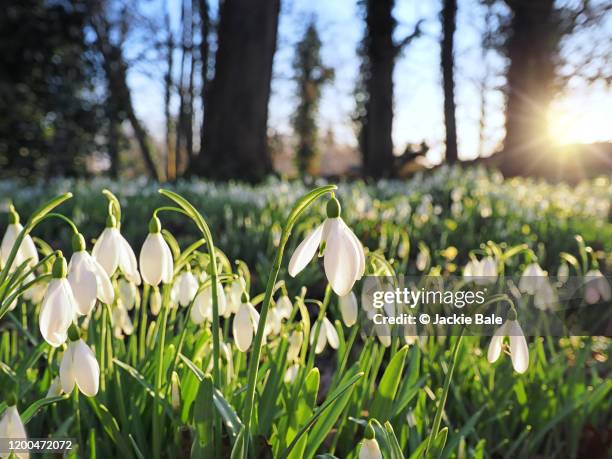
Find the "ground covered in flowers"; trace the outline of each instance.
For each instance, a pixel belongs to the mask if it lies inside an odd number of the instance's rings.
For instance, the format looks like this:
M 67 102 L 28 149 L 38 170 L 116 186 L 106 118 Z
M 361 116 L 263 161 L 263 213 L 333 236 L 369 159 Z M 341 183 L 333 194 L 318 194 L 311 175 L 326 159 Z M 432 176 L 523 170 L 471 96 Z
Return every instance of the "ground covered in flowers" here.
M 76 437 L 80 456 L 173 457 L 230 457 L 267 457 L 375 457 L 379 448 L 385 458 L 434 457 L 598 457 L 611 447 L 608 426 L 612 404 L 608 338 L 528 338 L 528 359 L 518 369 L 514 358 L 497 357 L 487 359 L 490 337 L 465 336 L 460 347 L 455 336 L 403 341 L 364 335 L 347 317 L 347 307 L 326 282 L 334 283 L 319 261 L 309 263 L 294 277 L 288 275 L 289 259 L 303 239 L 326 219 L 325 199 L 313 203 L 294 224 L 270 299 L 264 295 L 291 209 L 303 194 L 322 184 L 272 180 L 259 186 L 188 181 L 166 186 L 187 200 L 204 216 L 217 250 L 219 323 L 215 326 L 212 309 L 211 261 L 207 243 L 190 246 L 202 236 L 194 222 L 177 212 L 158 212 L 162 234 L 151 214 L 158 207 L 171 205 L 155 183 L 57 180 L 33 186 L 0 181 L 5 210 L 12 201 L 24 224 L 39 205 L 66 191 L 75 195 L 55 210 L 70 218 L 84 237 L 86 251 L 90 251 L 109 222 L 109 204 L 102 190 L 110 189 L 121 203 L 120 231 L 138 257 L 145 243 L 137 273 L 104 257 L 100 248 L 92 254 L 108 273 L 113 293 L 97 291 L 91 307 L 81 311 L 75 325 L 55 342 L 43 330 L 44 290 L 27 292 L 2 308 L 11 310 L 0 318 L 0 413 L 10 413 L 15 401 L 29 437 Z M 573 187 L 523 179 L 503 180 L 499 174 L 478 169 L 442 168 L 407 181 L 340 183 L 335 193 L 342 205 L 342 218 L 365 247 L 366 274 L 462 275 L 465 269 L 484 269 L 479 260 L 491 260 L 492 275 L 521 273 L 537 264 L 537 273 L 555 275 L 562 269 L 580 276 L 597 271 L 609 276 L 612 263 L 612 178 L 601 178 Z M 35 274 L 55 279 L 62 267 L 53 251 L 62 250 L 67 262 L 78 246 L 69 227 L 48 219 L 31 232 L 41 258 L 48 254 L 50 263 Z M 67 354 L 76 363 L 82 353 L 84 365 L 100 367 L 98 384 L 85 374 L 72 394 L 62 393 L 60 375 Z M 265 302 L 271 302 L 257 371 L 252 371 L 259 315 Z M 164 272 L 146 267 L 158 259 Z M 255 391 L 253 408 L 247 405 L 251 386 Z M 214 328 L 219 330 L 219 342 L 215 345 Z M 318 340 L 309 343 L 309 332 Z

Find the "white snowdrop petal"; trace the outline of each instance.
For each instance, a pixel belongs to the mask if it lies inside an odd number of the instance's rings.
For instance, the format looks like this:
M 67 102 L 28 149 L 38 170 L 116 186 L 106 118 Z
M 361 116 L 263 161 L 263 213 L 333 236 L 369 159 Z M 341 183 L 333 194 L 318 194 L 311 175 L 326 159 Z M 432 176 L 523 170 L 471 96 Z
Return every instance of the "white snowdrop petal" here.
M 75 347 L 73 353 L 74 368 L 73 369 L 77 386 L 82 393 L 90 398 L 94 396 L 98 393 L 100 372 L 98 363 L 93 352 L 84 341 L 81 339 L 70 344 Z
M 253 336 L 253 328 L 251 314 L 247 305 L 242 303 L 238 311 L 234 317 L 232 327 L 234 340 L 239 351 L 246 352 L 249 348 L 252 342 Z
M 125 238 L 117 231 L 117 241 L 119 248 L 119 267 L 126 276 L 126 277 L 137 285 L 140 285 L 140 276 L 138 273 L 138 264 L 133 250 Z M 157 234 L 161 237 L 161 234 Z
M 140 254 L 140 270 L 143 281 L 152 286 L 158 286 L 162 279 L 162 275 L 164 252 L 162 243 L 164 242 L 161 233 L 149 233 L 142 247 Z
M 114 302 L 114 290 L 109 277 L 103 267 L 99 264 L 95 258 L 90 257 L 90 261 L 93 271 L 96 276 L 98 288 L 97 295 L 100 300 L 104 303 L 110 305 Z
M 96 241 L 92 250 L 92 255 L 104 269 L 109 276 L 112 276 L 116 270 L 119 264 L 119 246 L 117 240 L 119 233 L 118 228 L 105 228 L 101 235 Z
M 330 346 L 334 349 L 338 349 L 339 345 L 339 337 L 337 332 L 333 324 L 325 317 L 323 320 L 324 329 L 327 336 L 327 340 Z
M 68 346 L 62 357 L 59 373 L 60 377 L 61 388 L 64 393 L 70 394 L 75 386 L 74 361 L 74 348 L 71 342 Z
M 91 311 L 95 304 L 97 296 L 98 284 L 96 275 L 91 268 L 88 258 L 90 256 L 84 251 L 73 253 L 68 268 L 68 279 L 75 299 L 77 304 L 77 312 L 81 315 L 86 315 Z
M 377 440 L 374 438 L 372 439 L 364 439 L 359 453 L 359 459 L 383 459 L 383 457 Z
M 357 320 L 358 310 L 357 299 L 354 293 L 352 291 L 347 295 L 339 297 L 339 307 L 342 317 L 344 323 L 348 328 L 355 324 Z
M 357 276 L 358 261 L 354 246 L 350 239 L 346 238 L 338 224 L 330 229 L 330 232 L 326 244 L 324 256 L 324 265 L 326 276 L 334 291 L 338 296 L 343 296 L 349 293 L 353 286 Z
M 359 260 L 357 271 L 357 279 L 361 279 L 365 271 L 365 255 L 364 251 L 363 246 L 361 242 L 350 228 L 343 222 L 344 227 L 347 234 L 352 241 L 356 249 L 356 252 L 358 256 L 358 262 Z
M 54 347 L 58 347 L 65 342 L 68 328 L 72 322 L 75 312 L 74 297 L 73 299 L 67 279 L 55 279 L 51 281 L 41 307 L 39 322 L 39 328 L 42 335 L 45 340 Z
M 502 332 L 502 334 L 498 334 L 499 330 L 498 329 L 492 337 L 489 345 L 487 354 L 487 358 L 490 363 L 496 362 L 501 354 L 504 336 Z
M 519 373 L 523 373 L 527 370 L 529 362 L 529 355 L 528 346 L 520 325 L 515 321 L 509 321 L 508 333 L 510 341 L 510 350 L 512 363 L 515 370 Z
M 290 276 L 294 277 L 305 268 L 305 267 L 312 259 L 315 255 L 321 242 L 323 230 L 323 225 L 320 225 L 305 238 L 298 246 L 292 256 L 289 263 L 288 270 Z
M 167 243 L 162 237 L 162 248 L 164 255 L 162 262 L 162 282 L 166 283 L 170 283 L 172 280 L 174 272 L 174 263 L 171 251 Z

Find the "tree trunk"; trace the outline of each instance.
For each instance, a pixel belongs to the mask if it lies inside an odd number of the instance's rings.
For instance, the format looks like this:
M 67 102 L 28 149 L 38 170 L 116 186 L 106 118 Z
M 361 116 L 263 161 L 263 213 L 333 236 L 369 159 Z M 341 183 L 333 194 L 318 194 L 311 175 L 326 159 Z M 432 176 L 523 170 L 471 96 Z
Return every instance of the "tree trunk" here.
M 170 22 L 170 18 L 166 7 L 165 24 L 167 31 L 166 51 L 167 65 L 167 71 L 164 80 L 165 87 L 164 100 L 164 113 L 166 124 L 166 179 L 173 182 L 177 177 L 176 170 L 176 153 L 172 146 L 172 128 L 173 122 L 170 107 L 173 85 L 173 73 L 174 61 L 173 57 L 174 45 L 174 40 Z
M 121 48 L 113 44 L 110 39 L 104 19 L 94 17 L 91 21 L 97 37 L 97 44 L 103 58 L 103 65 L 108 80 L 110 95 L 129 121 L 132 127 L 135 136 L 143 157 L 145 165 L 151 176 L 158 180 L 161 180 L 154 161 L 152 149 L 150 145 L 147 132 L 136 115 L 132 102 L 130 90 L 127 83 L 127 67 L 123 57 Z
M 393 171 L 393 149 L 392 132 L 393 110 L 393 73 L 396 51 L 393 41 L 393 33 L 395 26 L 395 21 L 392 16 L 394 0 L 367 0 L 366 20 L 367 34 L 365 45 L 366 57 L 368 61 L 369 77 L 366 78 L 365 87 L 367 98 L 365 105 L 366 112 L 361 131 L 361 144 L 363 159 L 363 171 L 366 176 L 378 178 L 391 176 Z
M 204 140 L 204 125 L 205 113 L 207 106 L 206 100 L 209 84 L 209 79 L 208 70 L 210 50 L 208 38 L 210 30 L 210 20 L 208 4 L 207 0 L 199 0 L 199 7 L 201 31 L 200 54 L 200 59 L 202 64 L 201 73 L 201 91 L 200 96 L 201 100 L 202 120 L 200 130 L 200 155 L 202 155 Z
M 449 163 L 454 163 L 458 161 L 458 157 L 457 138 L 455 113 L 456 109 L 454 95 L 454 35 L 456 27 L 456 22 L 457 4 L 456 0 L 443 0 L 443 7 L 441 15 L 443 34 L 441 45 L 441 62 L 443 82 L 444 98 L 444 111 L 446 138 L 446 161 Z
M 547 134 L 547 117 L 550 104 L 554 93 L 555 63 L 560 37 L 558 25 L 554 17 L 554 0 L 506 0 L 513 13 L 511 32 L 507 46 L 508 57 L 510 61 L 507 76 L 506 133 L 501 167 L 505 175 L 531 174 L 537 167 L 539 162 L 549 147 L 550 138 Z
M 192 169 L 197 173 L 221 180 L 236 178 L 254 182 L 262 179 L 273 170 L 267 146 L 267 122 L 273 59 L 276 45 L 278 18 L 280 9 L 280 0 L 225 0 L 221 6 L 215 69 L 215 75 L 208 93 L 204 124 L 205 134 L 202 153 Z

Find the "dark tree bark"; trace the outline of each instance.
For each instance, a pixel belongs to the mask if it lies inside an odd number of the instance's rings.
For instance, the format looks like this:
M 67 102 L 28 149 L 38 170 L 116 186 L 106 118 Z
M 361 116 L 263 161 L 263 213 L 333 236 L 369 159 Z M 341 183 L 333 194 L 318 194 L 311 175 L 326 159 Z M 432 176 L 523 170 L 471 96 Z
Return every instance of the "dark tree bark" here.
M 123 57 L 122 49 L 111 41 L 108 24 L 102 17 L 94 13 L 92 17 L 92 25 L 97 37 L 96 43 L 103 59 L 103 65 L 107 78 L 110 95 L 113 99 L 124 116 L 130 123 L 143 157 L 145 165 L 151 176 L 161 181 L 153 156 L 153 153 L 146 130 L 136 115 L 132 102 L 130 90 L 127 83 L 127 66 Z
M 457 135 L 455 114 L 456 110 L 454 94 L 455 89 L 454 78 L 454 35 L 456 28 L 457 0 L 443 0 L 443 7 L 441 15 L 443 33 L 441 45 L 441 61 L 444 96 L 444 111 L 446 138 L 446 161 L 450 163 L 454 163 L 458 161 Z
M 363 174 L 373 178 L 390 177 L 395 173 L 392 136 L 393 118 L 393 72 L 397 56 L 412 40 L 420 35 L 420 21 L 413 32 L 397 44 L 392 40 L 396 22 L 392 15 L 394 0 L 366 0 L 365 4 L 366 16 L 366 30 L 363 44 L 364 62 L 362 66 L 363 78 L 363 86 L 365 101 L 363 108 L 364 113 L 359 117 L 360 125 L 359 140 L 363 161 Z
M 501 169 L 507 175 L 528 174 L 534 170 L 543 150 L 549 147 L 550 138 L 547 134 L 547 117 L 549 106 L 554 95 L 555 77 L 555 62 L 561 36 L 555 16 L 554 0 L 506 0 L 513 13 L 510 35 L 507 44 L 508 57 L 510 62 L 507 75 L 506 134 Z
M 393 174 L 393 148 L 392 133 L 393 111 L 393 83 L 392 79 L 396 52 L 393 42 L 393 33 L 396 23 L 392 15 L 394 0 L 367 0 L 366 23 L 367 30 L 366 47 L 366 52 L 369 63 L 369 77 L 366 81 L 365 87 L 367 95 L 365 107 L 366 111 L 366 119 L 361 132 L 361 141 L 363 152 L 363 169 L 366 175 L 375 178 L 387 177 Z
M 210 48 L 208 39 L 210 31 L 210 20 L 209 9 L 207 0 L 199 0 L 200 27 L 201 37 L 200 47 L 201 73 L 201 80 L 202 82 L 200 96 L 201 101 L 202 119 L 200 130 L 200 155 L 202 155 L 204 140 L 204 114 L 207 106 L 206 99 L 210 81 L 208 72 L 210 52 Z
M 164 91 L 164 113 L 166 124 L 166 131 L 165 135 L 166 147 L 166 179 L 170 181 L 175 180 L 177 176 L 176 171 L 176 153 L 172 146 L 172 131 L 173 119 L 170 110 L 170 105 L 173 87 L 173 73 L 174 61 L 173 57 L 174 47 L 174 39 L 171 27 L 169 14 L 166 6 L 165 11 L 165 25 L 167 32 L 167 37 L 165 49 L 166 51 L 167 67 L 164 82 L 165 86 Z
M 276 45 L 278 18 L 280 9 L 280 0 L 225 0 L 221 6 L 214 79 L 211 83 L 204 120 L 205 136 L 201 155 L 194 163 L 192 170 L 196 173 L 222 180 L 237 178 L 253 182 L 261 180 L 273 170 L 267 146 L 267 122 L 273 59 Z

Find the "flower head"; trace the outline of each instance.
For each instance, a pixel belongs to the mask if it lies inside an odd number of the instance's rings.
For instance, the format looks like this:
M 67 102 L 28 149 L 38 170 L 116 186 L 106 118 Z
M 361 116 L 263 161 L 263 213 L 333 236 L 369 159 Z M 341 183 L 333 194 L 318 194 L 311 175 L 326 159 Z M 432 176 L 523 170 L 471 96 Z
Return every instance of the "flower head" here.
M 6 265 L 11 252 L 18 236 L 24 228 L 20 223 L 19 216 L 12 205 L 9 208 L 9 222 L 0 246 L 0 261 L 2 266 Z M 11 272 L 28 259 L 28 266 L 33 267 L 39 262 L 39 257 L 34 242 L 28 233 L 23 239 L 21 244 L 18 249 L 10 268 Z
M 195 275 L 189 270 L 180 274 L 177 280 L 178 288 L 178 301 L 181 306 L 185 307 L 189 305 L 194 298 L 197 292 L 199 286 L 198 281 Z
M 609 282 L 599 270 L 590 270 L 585 275 L 585 299 L 588 304 L 593 304 L 597 303 L 601 300 L 606 301 L 610 301 L 612 298 L 612 291 Z
M 140 264 L 140 271 L 143 279 L 148 285 L 157 286 L 161 283 L 170 283 L 172 279 L 174 268 L 172 253 L 167 243 L 164 239 L 161 233 L 161 223 L 157 217 L 153 216 L 149 224 L 149 233 L 142 247 L 139 260 Z
M 19 413 L 16 406 L 15 396 L 11 394 L 7 403 L 8 406 L 0 419 L 0 438 L 5 439 L 10 439 L 27 440 L 27 434 Z M 29 453 L 18 453 L 14 455 L 21 459 L 25 459 L 29 458 Z M 1 457 L 9 457 L 4 455 Z
M 339 297 L 339 307 L 344 324 L 348 327 L 350 327 L 356 323 L 357 319 L 358 310 L 357 299 L 354 293 L 351 291 L 349 294 L 341 297 Z
M 501 354 L 505 338 L 509 336 L 510 346 L 510 355 L 514 369 L 519 373 L 523 373 L 527 370 L 529 362 L 529 352 L 526 340 L 521 327 L 517 320 L 507 320 L 504 324 L 495 331 L 489 346 L 487 356 L 489 362 L 492 363 L 496 361 Z
M 100 369 L 94 353 L 84 341 L 79 337 L 79 333 L 75 326 L 72 326 L 70 332 L 70 342 L 62 358 L 60 366 L 60 378 L 62 390 L 66 393 L 71 393 L 75 384 L 82 393 L 88 397 L 92 397 L 96 395 L 99 387 Z
M 359 459 L 383 459 L 380 447 L 375 437 L 375 433 L 371 424 L 369 423 L 365 430 L 364 437 L 359 453 Z
M 315 349 L 315 353 L 319 354 L 323 352 L 328 342 L 333 349 L 338 349 L 339 345 L 339 337 L 337 332 L 335 328 L 332 324 L 327 317 L 323 317 L 323 319 L 319 327 L 319 333 Z M 314 341 L 316 328 L 311 331 L 310 340 L 310 344 L 312 345 Z
M 135 255 L 131 247 L 125 238 L 121 234 L 119 229 L 116 225 L 116 219 L 109 214 L 106 227 L 94 245 L 92 255 L 105 270 L 110 277 L 119 268 L 128 279 L 136 284 L 140 284 L 140 276 Z
M 44 297 L 40 311 L 39 326 L 42 336 L 48 343 L 54 347 L 58 347 L 66 341 L 68 329 L 72 322 L 78 310 L 77 301 L 73 294 L 71 286 L 66 277 L 67 268 L 65 260 L 61 254 L 55 259 L 52 272 L 53 278 L 50 282 Z
M 93 308 L 97 299 L 106 304 L 112 304 L 114 297 L 114 291 L 108 275 L 102 266 L 85 249 L 85 241 L 82 235 L 78 234 L 73 237 L 73 248 L 75 251 L 72 256 L 68 268 L 68 280 L 77 303 L 77 312 L 82 315 L 87 315 Z
M 354 283 L 363 276 L 365 269 L 365 257 L 363 247 L 353 232 L 345 223 L 340 216 L 340 206 L 337 200 L 333 196 L 327 203 L 327 219 L 305 238 L 299 245 L 293 254 L 289 263 L 289 274 L 294 277 L 305 268 L 315 255 L 320 246 L 323 246 L 322 252 L 326 277 L 337 295 L 342 296 L 347 295 L 353 287 Z
M 212 286 L 208 285 L 196 295 L 191 311 L 190 317 L 194 323 L 199 324 L 205 320 L 212 321 L 213 313 L 213 305 Z M 217 296 L 218 312 L 221 317 L 224 314 L 226 309 L 226 298 L 221 283 L 217 282 Z
M 233 319 L 232 328 L 234 340 L 239 351 L 245 352 L 249 349 L 259 322 L 259 314 L 254 307 L 249 301 L 241 302 L 241 304 Z

